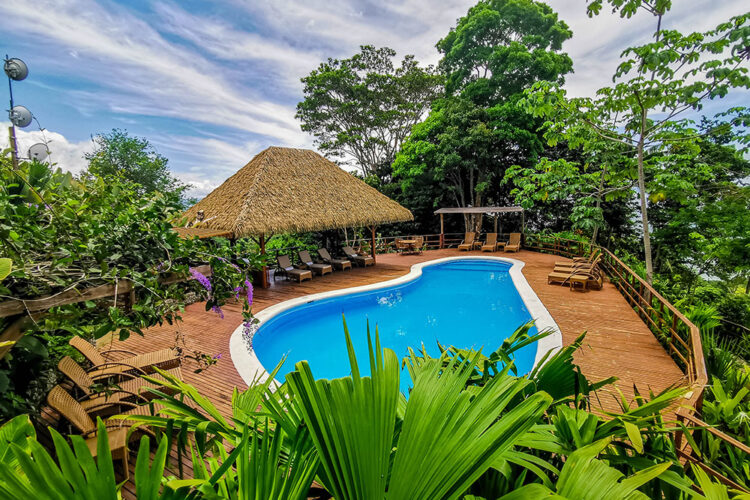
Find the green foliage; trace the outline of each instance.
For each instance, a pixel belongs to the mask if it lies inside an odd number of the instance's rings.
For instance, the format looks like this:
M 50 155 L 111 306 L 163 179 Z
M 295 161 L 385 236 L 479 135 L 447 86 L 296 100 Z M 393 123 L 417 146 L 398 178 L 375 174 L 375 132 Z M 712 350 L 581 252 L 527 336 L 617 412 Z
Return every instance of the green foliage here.
M 437 46 L 444 55 L 439 67 L 446 73 L 448 97 L 436 101 L 427 119 L 415 126 L 396 157 L 393 166 L 394 178 L 400 185 L 403 195 L 399 198 L 408 207 L 432 211 L 440 203 L 464 207 L 496 203 L 502 204 L 506 195 L 499 187 L 505 170 L 513 165 L 531 166 L 544 149 L 537 129 L 541 124 L 517 105 L 522 92 L 542 79 L 562 83 L 563 76 L 573 68 L 570 58 L 560 51 L 562 42 L 572 35 L 567 27 L 547 5 L 528 0 L 479 1 Z M 465 230 L 481 230 L 481 216 L 465 216 Z
M 174 193 L 181 195 L 189 186 L 182 183 L 172 175 L 168 167 L 168 159 L 156 152 L 147 139 L 139 137 L 132 137 L 126 131 L 119 129 L 114 129 L 110 132 L 97 135 L 92 138 L 95 148 L 92 152 L 85 154 L 85 158 L 89 163 L 87 168 L 81 175 L 85 177 L 118 178 L 137 184 L 136 191 L 140 195 L 158 192 L 166 194 Z
M 316 137 L 316 144 L 324 153 L 353 162 L 362 169 L 365 177 L 373 175 L 382 179 L 390 176 L 390 164 L 412 125 L 418 122 L 429 108 L 431 101 L 439 95 L 441 79 L 431 67 L 421 68 L 412 55 L 405 56 L 398 68 L 394 64 L 395 51 L 389 48 L 377 48 L 367 45 L 361 47 L 361 52 L 347 59 L 329 59 L 303 79 L 305 99 L 297 105 L 297 116 L 302 122 L 302 129 Z
M 112 332 L 124 338 L 133 333 L 141 334 L 151 325 L 177 322 L 189 293 L 207 300 L 207 307 L 220 313 L 220 306 L 231 297 L 243 299 L 246 295 L 235 290 L 238 285 L 244 290 L 251 266 L 236 258 L 228 244 L 182 239 L 172 230 L 172 223 L 182 210 L 177 193 L 142 194 L 139 186 L 121 179 L 90 177 L 75 181 L 70 175 L 35 162 L 24 162 L 15 170 L 7 156 L 0 160 L 0 257 L 13 259 L 12 271 L 0 284 L 0 295 L 7 301 L 26 300 L 126 281 L 135 288 L 136 303 L 130 304 L 120 296 L 55 307 L 33 323 L 31 329 L 0 362 L 0 415 L 7 417 L 20 413 L 33 412 L 56 377 L 53 367 L 61 355 L 69 354 L 67 340 L 74 334 L 93 340 Z M 164 281 L 166 276 L 188 279 L 190 267 L 204 264 L 211 265 L 210 291 L 194 280 L 178 283 Z M 4 329 L 19 316 L 0 320 L 0 329 Z M 244 299 L 245 319 L 251 320 L 249 305 Z
M 563 76 L 572 70 L 572 61 L 567 54 L 560 52 L 564 41 L 573 36 L 568 27 L 547 4 L 530 0 L 482 0 L 468 11 L 446 37 L 438 42 L 437 47 L 444 55 L 439 67 L 446 75 L 446 89 L 449 94 L 459 93 L 477 103 L 490 106 L 519 94 L 536 81 L 564 82 Z

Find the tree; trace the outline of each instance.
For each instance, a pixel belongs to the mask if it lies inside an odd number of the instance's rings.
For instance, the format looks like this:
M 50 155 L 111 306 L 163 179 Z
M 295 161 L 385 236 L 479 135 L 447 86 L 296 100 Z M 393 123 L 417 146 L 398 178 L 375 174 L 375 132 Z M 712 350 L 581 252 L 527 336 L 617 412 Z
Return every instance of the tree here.
M 442 100 L 436 104 L 434 110 L 424 122 L 417 125 L 397 156 L 393 166 L 395 178 L 401 182 L 402 190 L 406 193 L 423 189 L 422 184 L 437 184 L 458 207 L 481 206 L 486 200 L 486 194 L 491 184 L 499 182 L 505 167 L 537 156 L 542 144 L 533 131 L 526 130 L 523 118 L 511 108 L 502 106 L 486 109 L 466 99 L 456 97 Z M 481 215 L 467 214 L 465 218 L 466 231 L 477 231 L 481 229 Z
M 329 59 L 302 79 L 304 86 L 304 100 L 297 105 L 297 116 L 302 122 L 302 130 L 314 135 L 318 147 L 325 153 L 347 164 L 354 162 L 366 177 L 375 176 L 383 180 L 389 178 L 391 162 L 414 124 L 423 118 L 431 103 L 441 93 L 441 78 L 431 66 L 421 68 L 412 55 L 405 56 L 398 68 L 394 64 L 395 50 L 386 47 L 378 48 L 361 45 L 361 52 L 347 59 Z
M 435 182 L 449 193 L 449 198 L 458 206 L 479 206 L 489 201 L 498 202 L 503 193 L 496 192 L 506 169 L 513 165 L 533 166 L 544 146 L 536 130 L 541 124 L 517 105 L 523 91 L 541 79 L 562 83 L 564 74 L 572 69 L 572 63 L 567 54 L 560 52 L 562 42 L 571 36 L 570 30 L 547 5 L 529 0 L 493 0 L 480 2 L 467 13 L 437 46 L 444 55 L 439 67 L 446 73 L 446 90 L 450 96 L 435 102 L 429 116 L 423 123 L 416 126 L 394 162 L 394 175 L 398 178 L 405 193 L 422 190 L 421 182 Z M 465 216 L 466 231 L 481 230 L 482 215 Z
M 126 130 L 114 129 L 110 132 L 92 137 L 95 147 L 94 151 L 85 154 L 85 159 L 90 163 L 83 175 L 100 177 L 119 176 L 139 185 L 141 194 L 157 192 L 182 194 L 190 186 L 184 184 L 172 175 L 168 167 L 168 159 L 155 151 L 149 141 L 145 138 L 130 136 Z
M 563 84 L 564 75 L 572 70 L 572 61 L 566 53 L 560 52 L 564 41 L 571 37 L 572 33 L 568 27 L 547 4 L 530 0 L 483 0 L 473 7 L 467 13 L 437 46 L 444 55 L 439 67 L 446 75 L 446 89 L 449 94 L 461 93 L 465 97 L 470 98 L 479 104 L 492 105 L 520 94 L 534 82 L 542 80 Z
M 675 30 L 664 30 L 661 26 L 662 18 L 670 7 L 670 2 L 662 0 L 608 0 L 615 10 L 623 17 L 630 17 L 640 9 L 650 12 L 657 20 L 652 42 L 626 49 L 614 76 L 615 84 L 598 90 L 595 98 L 568 98 L 559 85 L 544 82 L 536 85 L 526 99 L 527 109 L 537 116 L 547 118 L 547 136 L 553 143 L 562 140 L 574 142 L 593 133 L 601 140 L 616 142 L 626 147 L 625 155 L 617 168 L 635 172 L 640 209 L 644 255 L 648 280 L 653 281 L 653 266 L 648 209 L 648 202 L 653 182 L 660 184 L 685 185 L 675 173 L 693 160 L 700 150 L 697 141 L 701 137 L 687 114 L 701 109 L 705 100 L 724 96 L 733 88 L 750 88 L 750 78 L 742 64 L 750 53 L 750 31 L 747 26 L 748 15 L 737 16 L 704 33 L 683 34 Z M 603 2 L 599 0 L 589 3 L 589 15 L 599 13 Z M 747 120 L 743 110 L 735 109 L 732 122 L 739 123 Z

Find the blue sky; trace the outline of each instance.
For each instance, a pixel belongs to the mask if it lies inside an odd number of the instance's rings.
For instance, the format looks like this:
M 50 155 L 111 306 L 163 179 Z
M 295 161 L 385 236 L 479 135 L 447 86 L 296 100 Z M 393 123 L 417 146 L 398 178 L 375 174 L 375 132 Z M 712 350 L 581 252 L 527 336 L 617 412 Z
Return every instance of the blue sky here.
M 194 195 L 203 196 L 267 146 L 313 147 L 312 138 L 302 132 L 293 114 L 303 92 L 299 79 L 328 57 L 349 57 L 364 43 L 395 48 L 401 56 L 411 52 L 423 63 L 437 63 L 439 56 L 434 45 L 476 1 L 468 0 L 345 1 L 335 0 L 264 0 L 192 1 L 13 0 L 0 2 L 0 51 L 25 60 L 30 68 L 30 78 L 13 86 L 16 103 L 25 105 L 35 114 L 51 141 L 52 159 L 65 169 L 78 172 L 83 166 L 82 154 L 91 148 L 90 136 L 117 127 L 147 138 L 167 157 L 176 176 L 195 185 Z M 570 93 L 590 96 L 595 89 L 608 84 L 623 47 L 647 41 L 654 21 L 644 14 L 628 21 L 606 14 L 590 20 L 585 14 L 584 0 L 557 0 L 549 2 L 572 28 L 575 36 L 564 47 L 574 60 L 575 73 L 566 81 Z M 739 0 L 675 0 L 675 7 L 665 20 L 666 26 L 703 31 L 747 8 Z M 19 133 L 21 151 L 40 138 L 35 124 Z M 746 102 L 748 93 L 734 94 L 721 106 Z M 7 102 L 7 90 L 0 97 Z

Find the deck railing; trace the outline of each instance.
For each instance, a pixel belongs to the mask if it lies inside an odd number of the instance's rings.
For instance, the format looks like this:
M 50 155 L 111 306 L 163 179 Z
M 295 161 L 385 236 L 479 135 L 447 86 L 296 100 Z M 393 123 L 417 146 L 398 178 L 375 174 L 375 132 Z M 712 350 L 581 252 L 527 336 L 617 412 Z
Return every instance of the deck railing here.
M 709 474 L 733 488 L 745 490 L 743 486 L 735 482 L 703 463 L 690 447 L 690 441 L 696 442 L 701 433 L 709 433 L 737 452 L 748 453 L 750 448 L 724 433 L 700 420 L 700 410 L 704 389 L 707 383 L 707 372 L 699 329 L 637 273 L 608 249 L 588 242 L 538 234 L 524 234 L 524 248 L 535 251 L 563 256 L 568 258 L 586 256 L 596 247 L 602 251 L 601 267 L 608 278 L 652 332 L 683 372 L 690 388 L 676 413 L 678 421 L 682 424 L 681 429 L 675 432 L 675 443 L 678 454 L 684 462 L 690 462 L 699 466 Z M 422 235 L 425 242 L 424 249 L 431 249 L 455 247 L 463 238 L 463 233 L 444 234 L 442 246 L 440 242 L 440 235 Z M 406 235 L 380 238 L 376 239 L 376 252 L 387 253 L 396 251 L 395 244 L 396 239 L 411 237 Z M 369 249 L 370 239 L 361 239 L 352 243 Z M 499 234 L 498 239 L 508 239 L 509 234 Z M 687 437 L 683 433 L 691 433 Z

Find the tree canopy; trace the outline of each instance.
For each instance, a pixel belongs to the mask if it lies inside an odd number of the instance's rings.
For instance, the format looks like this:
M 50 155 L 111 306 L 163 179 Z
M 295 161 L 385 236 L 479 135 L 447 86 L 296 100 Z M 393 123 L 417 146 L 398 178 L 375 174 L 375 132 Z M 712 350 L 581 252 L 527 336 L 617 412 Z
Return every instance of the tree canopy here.
M 114 129 L 109 132 L 96 135 L 92 139 L 96 148 L 91 152 L 84 155 L 89 164 L 83 175 L 99 177 L 117 176 L 141 186 L 136 189 L 142 194 L 158 192 L 164 193 L 181 192 L 189 187 L 174 177 L 168 167 L 168 159 L 154 150 L 151 144 L 146 138 L 130 136 L 126 130 Z
M 441 78 L 432 67 L 421 67 L 412 55 L 405 56 L 398 67 L 394 64 L 395 50 L 386 47 L 377 48 L 366 44 L 359 53 L 347 59 L 329 59 L 302 79 L 304 86 L 304 100 L 297 104 L 297 116 L 302 122 L 302 130 L 315 136 L 318 149 L 347 165 L 352 163 L 361 169 L 365 177 L 373 176 L 386 180 L 390 175 L 390 165 L 412 126 L 423 118 L 431 103 L 441 92 Z

